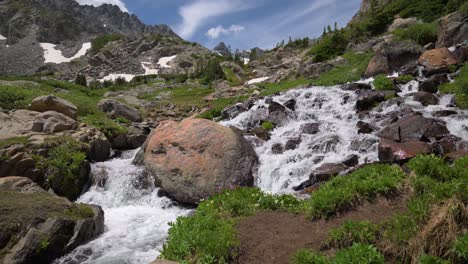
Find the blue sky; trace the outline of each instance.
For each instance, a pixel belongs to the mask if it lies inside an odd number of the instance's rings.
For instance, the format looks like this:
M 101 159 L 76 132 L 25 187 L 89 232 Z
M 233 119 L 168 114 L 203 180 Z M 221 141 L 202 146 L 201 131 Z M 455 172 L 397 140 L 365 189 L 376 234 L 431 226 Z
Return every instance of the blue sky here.
M 359 9 L 362 0 L 217 0 L 76 0 L 81 3 L 98 5 L 104 3 L 110 3 L 118 5 L 123 10 L 135 14 L 146 24 L 167 24 L 186 40 L 198 42 L 211 49 L 222 40 L 234 49 L 249 49 L 256 46 L 263 48 L 270 48 L 283 39 L 302 37 L 318 37 L 322 32 L 325 25 L 337 23 L 343 27 Z

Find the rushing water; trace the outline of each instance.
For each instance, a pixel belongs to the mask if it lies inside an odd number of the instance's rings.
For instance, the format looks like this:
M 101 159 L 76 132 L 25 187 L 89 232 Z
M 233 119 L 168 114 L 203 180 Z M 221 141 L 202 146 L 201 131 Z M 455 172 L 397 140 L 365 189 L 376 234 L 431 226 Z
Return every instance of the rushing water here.
M 378 137 L 374 134 L 358 134 L 357 124 L 360 120 L 355 110 L 357 95 L 352 91 L 345 91 L 337 87 L 313 87 L 288 91 L 280 95 L 260 100 L 248 111 L 231 120 L 220 122 L 224 125 L 245 129 L 257 125 L 268 117 L 268 101 L 272 100 L 279 103 L 284 103 L 292 98 L 296 100 L 296 111 L 288 111 L 280 126 L 271 131 L 271 140 L 263 141 L 251 136 L 247 138 L 254 144 L 260 163 L 256 177 L 256 185 L 266 192 L 275 193 L 291 193 L 292 187 L 308 179 L 310 172 L 322 164 L 340 162 L 349 155 L 358 155 L 360 163 L 376 161 L 378 157 Z M 159 197 L 150 176 L 144 174 L 142 167 L 131 164 L 137 150 L 127 152 L 120 158 L 93 164 L 92 171 L 96 179 L 107 179 L 102 184 L 94 186 L 77 201 L 100 205 L 105 211 L 105 232 L 97 239 L 76 249 L 69 255 L 61 259 L 56 263 L 93 263 L 106 264 L 149 263 L 158 256 L 167 235 L 168 223 L 175 220 L 178 216 L 187 215 L 190 211 L 177 206 L 169 199 Z M 392 99 L 381 104 L 361 120 L 374 125 L 378 130 L 386 126 L 381 116 L 409 107 L 427 117 L 434 117 L 434 112 L 441 110 L 457 110 L 457 115 L 437 118 L 446 122 L 449 132 L 468 141 L 468 112 L 452 107 L 453 95 L 439 96 L 439 104 L 425 107 L 413 100 L 412 92 L 418 92 L 418 82 L 414 81 L 401 87 L 400 99 Z M 271 150 L 275 144 L 285 144 L 289 139 L 299 139 L 301 143 L 294 149 L 284 151 L 281 155 Z M 311 123 L 319 123 L 319 133 L 312 135 L 301 133 L 301 126 Z M 372 79 L 361 81 L 368 84 Z
M 60 259 L 57 263 L 121 264 L 146 264 L 156 259 L 162 247 L 169 228 L 168 223 L 175 220 L 179 216 L 185 215 L 190 211 L 174 205 L 170 199 L 159 197 L 150 176 L 144 174 L 142 167 L 131 164 L 137 150 L 126 152 L 119 158 L 99 163 L 92 164 L 92 172 L 98 180 L 104 176 L 105 182 L 102 187 L 95 186 L 79 198 L 78 202 L 100 205 L 105 213 L 105 231 L 103 235 L 87 244 L 80 247 L 64 258 Z

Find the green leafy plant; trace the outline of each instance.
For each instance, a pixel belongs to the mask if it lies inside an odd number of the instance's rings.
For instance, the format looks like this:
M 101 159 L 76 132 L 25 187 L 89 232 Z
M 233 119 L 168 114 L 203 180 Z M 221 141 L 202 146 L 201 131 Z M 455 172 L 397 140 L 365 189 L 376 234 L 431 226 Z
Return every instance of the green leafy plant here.
M 315 44 L 314 44 L 309 52 L 309 54 L 313 56 L 315 62 L 321 62 L 332 59 L 344 53 L 349 40 L 346 36 L 343 30 L 338 30 L 336 31 L 322 36 L 322 38 Z
M 424 23 L 412 25 L 405 29 L 399 30 L 394 31 L 393 34 L 400 40 L 413 40 L 421 45 L 425 45 L 432 42 L 434 43 L 437 41 L 437 37 L 438 27 L 437 23 Z
M 404 84 L 405 84 L 415 79 L 414 78 L 412 75 L 403 75 L 401 76 L 400 76 L 396 79 L 397 83 Z
M 274 129 L 275 127 L 275 126 L 272 122 L 268 121 L 263 121 L 261 125 L 264 130 L 266 131 L 270 131 Z
M 384 257 L 377 250 L 374 246 L 364 244 L 356 243 L 350 247 L 346 249 L 341 250 L 337 252 L 333 261 L 334 264 L 384 264 Z
M 438 257 L 431 256 L 429 255 L 423 254 L 420 259 L 419 262 L 419 264 L 450 264 L 450 262 L 442 259 Z
M 367 221 L 358 222 L 350 221 L 346 221 L 341 227 L 334 229 L 330 231 L 328 240 L 326 241 L 326 245 L 333 247 L 339 248 L 343 248 L 348 247 L 356 243 L 370 244 L 374 242 L 377 238 L 379 230 L 378 226 Z
M 375 89 L 380 90 L 392 90 L 394 89 L 394 85 L 393 81 L 382 74 L 378 75 L 374 78 L 373 86 L 374 84 Z
M 467 261 L 468 261 L 468 233 L 466 233 L 460 236 L 454 241 L 453 250 L 456 256 L 462 260 Z
M 291 262 L 293 264 L 330 264 L 331 262 L 322 254 L 313 252 L 313 251 L 305 249 L 300 249 L 302 250 L 299 250 L 295 253 Z

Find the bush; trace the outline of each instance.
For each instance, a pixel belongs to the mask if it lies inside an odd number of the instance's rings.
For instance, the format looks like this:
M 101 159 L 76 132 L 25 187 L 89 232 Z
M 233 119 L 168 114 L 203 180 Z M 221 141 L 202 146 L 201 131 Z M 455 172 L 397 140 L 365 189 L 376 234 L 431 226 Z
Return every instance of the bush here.
M 439 91 L 443 94 L 455 94 L 455 100 L 457 105 L 462 108 L 467 109 L 468 107 L 468 63 L 465 63 L 463 67 L 461 68 L 460 73 L 455 79 L 455 81 L 450 83 L 444 84 L 439 87 Z
M 328 240 L 326 241 L 327 246 L 339 248 L 343 248 L 351 246 L 355 243 L 359 243 L 370 244 L 374 242 L 377 238 L 379 230 L 378 226 L 367 221 L 358 222 L 350 221 L 346 221 L 341 227 L 334 229 L 330 231 Z
M 331 263 L 323 254 L 312 252 L 314 251 L 304 249 L 300 249 L 302 250 L 299 250 L 295 253 L 291 262 L 293 264 L 327 264 Z
M 373 84 L 376 90 L 393 90 L 394 86 L 394 85 L 393 81 L 382 74 L 375 76 Z
M 419 44 L 424 46 L 429 43 L 434 43 L 437 41 L 438 25 L 435 23 L 425 23 L 421 24 L 416 24 L 411 26 L 406 29 L 394 31 L 394 35 L 400 40 L 413 40 Z
M 325 35 L 315 44 L 314 44 L 309 52 L 309 54 L 314 56 L 314 62 L 321 62 L 332 59 L 344 53 L 347 45 L 349 41 L 346 37 L 343 30 L 339 30 Z
M 374 197 L 379 194 L 385 195 L 397 190 L 404 176 L 400 168 L 395 166 L 385 165 L 377 164 L 379 165 L 370 165 L 362 168 L 344 177 L 338 176 L 323 185 L 312 195 L 311 199 L 305 202 L 306 211 L 311 218 L 329 217 L 340 211 L 346 210 L 360 201 Z
M 274 129 L 275 127 L 275 126 L 272 122 L 268 121 L 263 121 L 261 125 L 264 130 L 266 131 L 270 131 Z
M 225 79 L 224 71 L 223 70 L 218 59 L 214 59 L 210 60 L 202 71 L 196 74 L 199 77 L 201 77 L 200 83 L 206 85 L 210 84 L 211 82 L 216 80 Z
M 374 246 L 356 243 L 350 247 L 346 249 L 341 250 L 337 252 L 333 262 L 335 264 L 384 264 L 384 258 L 377 250 Z
M 108 34 L 110 35 L 106 35 L 100 36 L 91 41 L 91 51 L 93 54 L 97 53 L 103 49 L 109 42 L 116 41 L 122 39 L 122 35 L 114 34 Z
M 468 233 L 466 233 L 456 238 L 454 243 L 453 250 L 456 256 L 462 260 L 467 261 L 468 261 Z
M 82 147 L 81 143 L 77 142 L 71 138 L 65 137 L 60 137 L 54 143 L 56 146 L 49 150 L 47 157 L 35 156 L 36 166 L 45 173 L 46 179 L 46 185 L 51 187 L 59 196 L 65 196 L 71 200 L 76 199 L 81 193 L 81 188 L 86 183 L 88 179 L 82 179 L 79 177 L 81 169 L 86 158 L 86 154 L 81 151 Z
M 76 77 L 74 84 L 82 86 L 87 87 L 87 81 L 85 75 L 81 74 L 78 74 Z
M 397 78 L 397 83 L 401 84 L 405 84 L 415 79 L 414 78 L 412 75 L 402 75 Z
M 7 86 L 0 86 L 0 108 L 7 110 L 18 109 L 22 109 L 27 108 L 30 103 L 32 99 L 40 95 L 38 91 L 31 89 L 25 89 L 17 87 Z

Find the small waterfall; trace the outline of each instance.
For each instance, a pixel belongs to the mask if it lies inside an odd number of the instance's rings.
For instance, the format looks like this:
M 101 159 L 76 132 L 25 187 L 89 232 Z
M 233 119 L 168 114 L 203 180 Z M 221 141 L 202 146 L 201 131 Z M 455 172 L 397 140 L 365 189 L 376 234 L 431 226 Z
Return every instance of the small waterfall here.
M 70 254 L 55 262 L 60 264 L 79 263 L 89 263 L 130 264 L 149 263 L 158 257 L 169 228 L 168 223 L 176 220 L 177 216 L 187 215 L 190 211 L 176 206 L 170 199 L 159 197 L 151 176 L 145 174 L 143 168 L 131 164 L 137 150 L 126 152 L 119 158 L 99 163 L 92 164 L 92 171 L 95 180 L 100 182 L 79 198 L 78 202 L 101 205 L 105 213 L 105 233 L 98 238 L 76 249 Z

